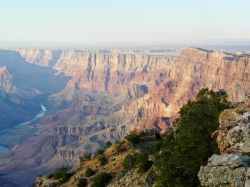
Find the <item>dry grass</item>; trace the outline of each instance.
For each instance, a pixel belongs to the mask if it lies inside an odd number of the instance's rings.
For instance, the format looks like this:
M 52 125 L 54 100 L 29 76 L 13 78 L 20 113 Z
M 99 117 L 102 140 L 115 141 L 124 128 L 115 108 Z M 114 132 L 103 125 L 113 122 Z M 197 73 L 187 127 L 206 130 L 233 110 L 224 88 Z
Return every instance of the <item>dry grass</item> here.
M 115 173 L 121 172 L 123 169 L 123 161 L 126 156 L 134 151 L 131 145 L 128 141 L 123 141 L 121 146 L 125 147 L 126 149 L 126 151 L 119 153 L 118 154 L 116 149 L 117 145 L 114 145 L 106 149 L 105 150 L 103 154 L 105 156 L 108 158 L 108 164 L 101 166 L 97 156 L 94 158 L 90 160 L 84 161 L 74 176 L 76 176 L 79 178 L 84 177 L 85 177 L 85 173 L 87 168 L 90 168 L 96 171 L 96 173 L 94 176 L 97 174 L 102 172 Z M 76 187 L 77 185 L 77 180 L 74 178 L 76 177 L 72 177 L 68 182 L 60 186 L 63 187 Z M 91 183 L 93 176 L 89 178 Z

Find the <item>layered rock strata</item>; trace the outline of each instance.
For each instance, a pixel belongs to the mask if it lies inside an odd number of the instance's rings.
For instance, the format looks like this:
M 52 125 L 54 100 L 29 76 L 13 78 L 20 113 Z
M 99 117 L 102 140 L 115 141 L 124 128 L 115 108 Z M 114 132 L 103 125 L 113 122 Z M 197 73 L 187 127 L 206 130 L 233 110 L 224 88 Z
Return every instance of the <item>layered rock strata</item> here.
M 67 164 L 69 160 L 75 161 L 79 153 L 92 152 L 105 145 L 106 141 L 117 141 L 123 137 L 131 130 L 142 130 L 153 127 L 159 131 L 165 131 L 172 127 L 170 121 L 177 117 L 179 108 L 189 100 L 193 99 L 201 88 L 208 87 L 215 90 L 224 89 L 228 94 L 231 101 L 236 102 L 244 100 L 245 93 L 250 87 L 249 81 L 250 57 L 248 53 L 240 53 L 234 54 L 194 48 L 189 48 L 181 53 L 179 57 L 159 55 L 114 52 L 110 53 L 102 53 L 71 50 L 60 51 L 29 49 L 17 50 L 29 63 L 53 69 L 59 74 L 64 74 L 71 77 L 66 86 L 62 91 L 49 96 L 49 105 L 53 112 L 38 123 L 36 135 L 23 140 L 15 149 L 10 150 L 9 154 L 2 155 L 0 159 L 8 157 L 8 164 L 2 162 L 2 168 L 16 167 L 16 170 L 22 170 L 21 165 L 15 164 L 18 159 L 15 153 L 30 150 L 29 159 L 36 161 L 25 163 L 37 171 L 43 170 L 49 166 L 54 167 L 65 162 Z M 42 155 L 34 152 L 32 146 L 43 147 L 45 144 L 51 159 L 43 159 Z M 17 175 L 12 169 L 13 174 L 10 178 Z M 35 174 L 34 170 L 28 172 Z M 36 144 L 29 143 L 34 141 Z

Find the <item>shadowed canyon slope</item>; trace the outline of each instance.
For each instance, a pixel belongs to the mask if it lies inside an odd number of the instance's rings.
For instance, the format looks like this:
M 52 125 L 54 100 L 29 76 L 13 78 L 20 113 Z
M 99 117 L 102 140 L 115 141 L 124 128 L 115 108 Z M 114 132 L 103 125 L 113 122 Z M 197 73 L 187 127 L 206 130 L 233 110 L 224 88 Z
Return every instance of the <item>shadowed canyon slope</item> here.
M 105 141 L 117 141 L 126 135 L 131 130 L 137 129 L 154 128 L 160 131 L 172 128 L 169 121 L 176 117 L 181 106 L 196 95 L 201 88 L 208 87 L 215 90 L 224 89 L 229 95 L 230 101 L 242 101 L 245 95 L 245 91 L 249 90 L 250 55 L 245 53 L 232 54 L 215 51 L 211 51 L 200 49 L 191 48 L 182 52 L 179 57 L 160 55 L 147 55 L 132 53 L 105 53 L 76 51 L 72 50 L 62 51 L 23 49 L 6 53 L 19 53 L 28 63 L 22 66 L 30 65 L 36 68 L 40 68 L 53 72 L 62 73 L 71 77 L 64 89 L 58 90 L 53 90 L 53 82 L 46 81 L 49 85 L 39 85 L 40 88 L 48 88 L 48 104 L 51 112 L 36 123 L 34 134 L 22 140 L 19 144 L 0 156 L 0 173 L 5 173 L 2 178 L 19 183 L 29 184 L 36 175 L 45 173 L 63 164 L 78 164 L 80 156 L 87 152 L 93 152 L 100 147 L 105 145 Z M 34 86 L 38 83 L 39 79 L 34 78 Z M 5 90 L 14 89 L 10 84 Z M 16 71 L 7 66 L 10 72 Z M 33 87 L 32 83 L 26 87 Z M 17 81 L 16 86 L 21 85 Z
M 64 88 L 67 79 L 62 76 L 55 76 L 55 71 L 51 69 L 41 67 L 27 63 L 18 52 L 5 50 L 0 50 L 0 101 L 1 105 L 0 124 L 1 124 L 0 131 L 5 128 L 9 128 L 17 124 L 30 119 L 40 110 L 40 103 L 45 102 L 47 96 L 51 94 L 59 91 Z

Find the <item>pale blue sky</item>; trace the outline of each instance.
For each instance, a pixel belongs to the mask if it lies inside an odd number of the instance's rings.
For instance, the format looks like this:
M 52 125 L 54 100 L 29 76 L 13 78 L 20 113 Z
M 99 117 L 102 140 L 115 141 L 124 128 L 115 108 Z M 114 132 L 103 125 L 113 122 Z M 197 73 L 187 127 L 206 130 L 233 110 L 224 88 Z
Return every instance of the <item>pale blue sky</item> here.
M 154 41 L 161 42 L 172 42 L 186 40 L 230 39 L 250 39 L 250 0 L 1 0 L 0 5 L 0 41 L 21 41 L 44 42 L 62 42 L 85 43 L 110 42 L 150 42 Z

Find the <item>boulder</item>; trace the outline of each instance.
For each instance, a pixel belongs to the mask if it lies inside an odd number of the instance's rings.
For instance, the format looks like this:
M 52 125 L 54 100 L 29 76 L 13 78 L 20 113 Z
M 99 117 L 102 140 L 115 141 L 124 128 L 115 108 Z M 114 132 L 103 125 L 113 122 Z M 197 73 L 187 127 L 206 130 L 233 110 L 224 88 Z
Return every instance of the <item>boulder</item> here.
M 230 155 L 213 155 L 208 161 L 208 165 L 206 166 L 202 166 L 198 174 L 198 177 L 202 186 L 206 186 L 210 187 L 219 186 L 242 187 L 245 187 L 249 182 L 249 177 L 250 167 L 250 157 L 246 156 L 237 155 L 233 154 L 228 154 Z
M 198 174 L 198 177 L 202 186 L 211 187 L 250 187 L 250 122 L 250 114 L 248 104 L 246 104 L 241 106 L 234 109 L 228 109 L 221 113 L 219 121 L 220 125 L 218 130 L 213 133 L 213 137 L 216 137 L 216 141 L 218 145 L 221 155 L 213 155 L 208 159 L 208 163 L 206 166 L 202 166 Z

